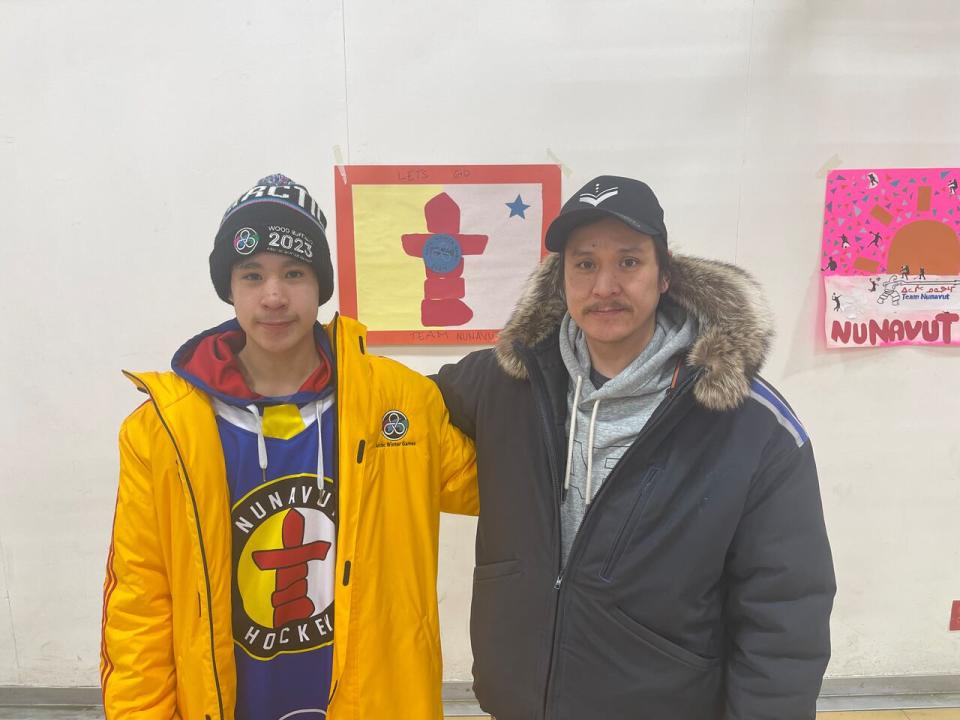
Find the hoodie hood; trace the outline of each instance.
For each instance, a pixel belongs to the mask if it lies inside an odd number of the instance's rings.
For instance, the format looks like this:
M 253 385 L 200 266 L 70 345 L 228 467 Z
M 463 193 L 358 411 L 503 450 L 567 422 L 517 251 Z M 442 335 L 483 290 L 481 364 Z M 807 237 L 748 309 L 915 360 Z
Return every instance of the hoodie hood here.
M 579 377 L 585 378 L 579 400 L 580 405 L 587 405 L 596 399 L 607 401 L 622 398 L 632 398 L 658 394 L 670 386 L 676 365 L 676 356 L 687 351 L 697 335 L 697 320 L 691 315 L 682 311 L 672 303 L 662 303 L 657 310 L 653 334 L 641 353 L 628 365 L 597 389 L 590 380 L 592 364 L 585 335 L 568 312 L 561 321 L 559 339 L 560 353 L 572 382 Z
M 690 256 L 673 255 L 670 285 L 663 302 L 672 303 L 695 319 L 699 329 L 687 358 L 688 365 L 701 371 L 693 390 L 696 400 L 706 408 L 718 411 L 730 410 L 740 405 L 749 396 L 751 379 L 758 373 L 766 358 L 774 335 L 772 314 L 758 282 L 745 271 L 734 265 Z M 527 379 L 527 372 L 519 352 L 522 347 L 533 348 L 551 337 L 556 337 L 567 307 L 562 293 L 562 256 L 552 252 L 532 274 L 510 319 L 500 334 L 495 350 L 499 365 L 509 375 L 518 379 Z
M 253 403 L 258 405 L 303 404 L 313 401 L 329 390 L 332 373 L 331 351 L 328 337 L 319 322 L 314 324 L 314 335 L 321 361 L 319 366 L 307 379 L 296 394 L 280 397 L 263 397 L 249 388 L 240 369 L 237 354 L 245 346 L 246 336 L 235 318 L 203 332 L 188 340 L 174 355 L 170 364 L 175 373 L 209 395 L 230 405 L 246 407 Z

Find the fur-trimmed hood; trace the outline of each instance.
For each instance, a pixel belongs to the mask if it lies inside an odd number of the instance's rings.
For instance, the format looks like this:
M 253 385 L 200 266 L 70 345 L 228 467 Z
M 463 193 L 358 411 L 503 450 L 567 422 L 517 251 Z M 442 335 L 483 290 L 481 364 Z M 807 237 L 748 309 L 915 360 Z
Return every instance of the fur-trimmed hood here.
M 721 411 L 738 407 L 749 394 L 751 380 L 764 363 L 773 337 L 772 315 L 758 282 L 741 268 L 727 263 L 676 254 L 672 257 L 670 285 L 665 297 L 696 318 L 701 328 L 688 356 L 688 364 L 702 370 L 693 391 L 698 402 L 709 409 Z M 515 345 L 533 347 L 556 333 L 567 308 L 562 295 L 562 257 L 552 252 L 532 275 L 509 321 L 501 333 L 495 350 L 498 362 L 506 373 L 518 379 L 526 379 L 527 372 Z

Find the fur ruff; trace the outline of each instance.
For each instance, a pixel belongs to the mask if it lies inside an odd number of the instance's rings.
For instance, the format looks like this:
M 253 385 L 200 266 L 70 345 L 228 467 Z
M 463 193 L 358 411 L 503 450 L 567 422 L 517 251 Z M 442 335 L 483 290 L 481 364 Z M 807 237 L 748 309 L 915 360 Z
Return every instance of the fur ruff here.
M 699 334 L 688 355 L 688 364 L 702 370 L 694 388 L 694 396 L 700 404 L 711 410 L 724 411 L 738 407 L 749 395 L 751 381 L 763 365 L 773 338 L 773 317 L 759 284 L 745 270 L 733 265 L 691 256 L 673 255 L 670 285 L 665 296 L 699 321 Z M 507 374 L 518 379 L 526 379 L 528 373 L 514 345 L 534 347 L 551 335 L 555 336 L 566 309 L 562 291 L 561 255 L 552 252 L 532 274 L 505 328 L 501 331 L 495 350 L 498 363 Z

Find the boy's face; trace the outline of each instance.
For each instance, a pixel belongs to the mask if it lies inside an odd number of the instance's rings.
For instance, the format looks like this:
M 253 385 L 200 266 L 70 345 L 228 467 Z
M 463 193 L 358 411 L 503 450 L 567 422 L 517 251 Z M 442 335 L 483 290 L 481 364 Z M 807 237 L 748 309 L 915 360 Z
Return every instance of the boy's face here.
M 311 267 L 301 261 L 282 255 L 269 252 L 261 252 L 236 263 L 231 270 L 231 297 L 238 322 L 246 334 L 248 344 L 260 351 L 275 356 L 291 355 L 309 345 L 314 345 L 313 329 L 318 313 L 319 287 L 317 278 Z

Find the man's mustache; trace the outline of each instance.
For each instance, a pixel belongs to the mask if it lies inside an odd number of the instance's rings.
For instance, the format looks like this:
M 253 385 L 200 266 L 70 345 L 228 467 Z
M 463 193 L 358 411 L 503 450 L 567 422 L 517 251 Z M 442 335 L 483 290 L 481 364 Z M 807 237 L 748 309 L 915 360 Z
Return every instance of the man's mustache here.
M 597 303 L 589 305 L 585 308 L 586 312 L 606 311 L 615 310 L 629 310 L 629 307 L 621 303 Z

